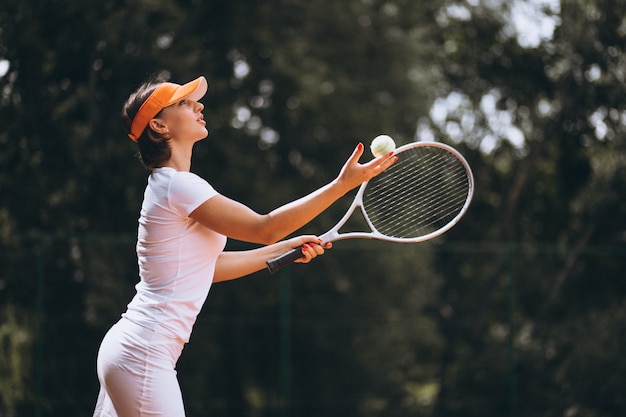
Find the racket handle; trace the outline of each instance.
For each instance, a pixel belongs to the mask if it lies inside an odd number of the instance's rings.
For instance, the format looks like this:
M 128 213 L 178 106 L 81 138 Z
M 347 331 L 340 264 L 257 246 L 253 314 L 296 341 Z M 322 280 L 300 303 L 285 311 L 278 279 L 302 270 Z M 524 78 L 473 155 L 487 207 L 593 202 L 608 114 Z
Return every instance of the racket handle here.
M 266 263 L 270 272 L 270 273 L 274 274 L 285 266 L 289 264 L 302 257 L 303 257 L 302 250 L 301 248 L 296 248 L 276 258 L 268 260 Z

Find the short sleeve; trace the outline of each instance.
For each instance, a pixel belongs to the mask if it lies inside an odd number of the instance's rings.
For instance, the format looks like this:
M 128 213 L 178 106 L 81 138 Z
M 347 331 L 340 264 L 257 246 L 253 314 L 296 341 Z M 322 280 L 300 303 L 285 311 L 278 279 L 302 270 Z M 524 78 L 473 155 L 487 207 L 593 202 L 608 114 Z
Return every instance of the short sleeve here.
M 172 209 L 184 216 L 188 216 L 203 203 L 214 196 L 218 195 L 217 191 L 205 180 L 195 174 L 188 172 L 177 172 L 172 179 L 170 185 L 168 192 L 169 200 L 169 204 Z

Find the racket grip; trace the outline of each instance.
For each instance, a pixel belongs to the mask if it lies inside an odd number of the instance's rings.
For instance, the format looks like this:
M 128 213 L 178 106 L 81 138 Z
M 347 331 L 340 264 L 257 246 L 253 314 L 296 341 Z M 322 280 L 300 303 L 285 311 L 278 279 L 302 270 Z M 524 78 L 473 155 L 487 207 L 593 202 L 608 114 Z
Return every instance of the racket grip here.
M 301 248 L 296 248 L 276 258 L 268 260 L 266 263 L 269 271 L 273 274 L 277 272 L 285 266 L 289 264 L 302 257 L 303 257 L 302 250 Z

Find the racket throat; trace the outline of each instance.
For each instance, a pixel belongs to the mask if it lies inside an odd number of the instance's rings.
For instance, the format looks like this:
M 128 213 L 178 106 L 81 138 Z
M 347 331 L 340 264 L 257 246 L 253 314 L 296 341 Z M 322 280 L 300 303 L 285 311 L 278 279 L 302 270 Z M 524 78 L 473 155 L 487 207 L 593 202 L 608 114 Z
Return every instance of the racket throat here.
M 357 238 L 363 238 L 370 239 L 374 237 L 370 234 L 373 230 L 367 219 L 362 207 L 360 204 L 356 204 L 356 206 L 349 210 L 337 224 L 337 225 L 330 230 L 319 237 L 324 242 L 332 242 L 346 239 Z M 360 210 L 355 210 L 357 206 Z
M 327 243 L 332 242 L 339 240 L 341 240 L 341 238 L 338 233 L 334 230 L 331 230 L 319 236 L 323 243 Z

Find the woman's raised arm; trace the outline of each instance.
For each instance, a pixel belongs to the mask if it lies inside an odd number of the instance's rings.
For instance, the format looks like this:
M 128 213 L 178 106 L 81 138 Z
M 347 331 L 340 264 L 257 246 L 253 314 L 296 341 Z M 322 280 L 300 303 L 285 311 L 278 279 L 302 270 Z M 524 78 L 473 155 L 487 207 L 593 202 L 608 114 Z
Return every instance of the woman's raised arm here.
M 240 203 L 220 195 L 214 197 L 206 201 L 190 214 L 191 218 L 219 233 L 238 240 L 256 243 L 267 244 L 273 243 L 292 233 L 308 223 L 331 205 L 338 199 L 364 182 L 379 174 L 395 162 L 396 158 L 391 153 L 374 159 L 364 164 L 358 162 L 363 153 L 363 144 L 359 143 L 335 180 L 309 194 L 290 203 L 284 205 L 266 214 L 260 214 Z

